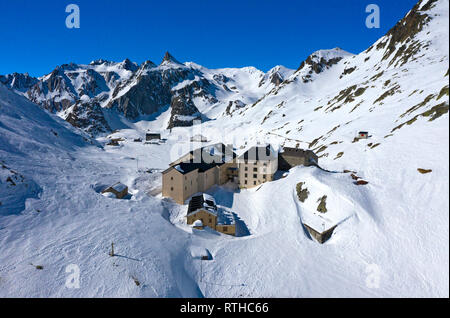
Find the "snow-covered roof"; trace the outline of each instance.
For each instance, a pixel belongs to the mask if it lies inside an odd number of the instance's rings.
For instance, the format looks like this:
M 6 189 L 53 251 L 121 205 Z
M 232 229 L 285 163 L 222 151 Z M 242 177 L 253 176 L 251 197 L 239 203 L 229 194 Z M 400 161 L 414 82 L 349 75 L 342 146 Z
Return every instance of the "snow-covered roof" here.
M 118 192 L 121 192 L 125 190 L 128 187 L 120 182 L 117 183 L 110 187 Z
M 200 210 L 203 210 L 208 212 L 214 215 L 217 215 L 217 208 L 215 200 L 212 196 L 205 193 L 201 193 L 193 196 L 189 202 L 188 210 L 187 215 L 190 215 L 196 213 Z
M 232 212 L 228 211 L 224 209 L 220 209 L 218 215 L 217 220 L 217 224 L 220 225 L 234 225 L 235 223 L 235 218 Z
M 173 168 L 182 173 L 184 173 L 184 171 L 181 167 L 180 165 L 177 165 Z

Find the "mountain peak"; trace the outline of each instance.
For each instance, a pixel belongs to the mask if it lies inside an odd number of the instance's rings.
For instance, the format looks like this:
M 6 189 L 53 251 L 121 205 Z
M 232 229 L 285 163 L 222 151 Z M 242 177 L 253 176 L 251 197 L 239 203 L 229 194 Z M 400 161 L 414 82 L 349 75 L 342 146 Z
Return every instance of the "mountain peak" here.
M 305 80 L 304 78 L 304 82 L 310 81 L 311 75 L 313 72 L 317 74 L 321 73 L 322 71 L 331 67 L 335 64 L 337 64 L 341 59 L 354 55 L 338 47 L 331 49 L 319 50 L 312 53 L 306 60 L 302 62 L 300 66 L 297 70 L 297 73 L 303 70 L 307 73 Z
M 163 60 L 161 64 L 168 63 L 173 62 L 171 63 L 181 64 L 183 63 L 180 63 L 180 62 L 167 51 L 164 56 Z
M 119 64 L 123 67 L 123 69 L 131 71 L 136 71 L 138 67 L 138 65 L 127 58 Z

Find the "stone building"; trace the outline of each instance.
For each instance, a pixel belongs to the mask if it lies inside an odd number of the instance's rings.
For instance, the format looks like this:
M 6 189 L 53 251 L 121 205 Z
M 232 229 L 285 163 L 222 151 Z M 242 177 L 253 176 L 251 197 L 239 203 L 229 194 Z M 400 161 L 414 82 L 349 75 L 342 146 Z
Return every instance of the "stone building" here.
M 240 188 L 250 188 L 255 187 L 265 182 L 273 180 L 275 174 L 278 169 L 278 154 L 274 150 L 270 144 L 266 146 L 255 146 L 246 151 L 246 152 L 237 158 L 239 181 Z
M 204 192 L 215 185 L 220 185 L 233 180 L 235 175 L 236 163 L 236 155 L 233 151 L 232 147 L 219 143 L 194 150 L 185 155 L 171 164 L 169 168 L 162 173 L 162 196 L 174 199 L 177 203 L 182 204 L 190 197 L 199 192 Z
M 304 227 L 307 229 L 311 236 L 321 244 L 325 243 L 326 241 L 330 239 L 332 235 L 334 230 L 337 226 L 337 225 L 327 228 L 323 228 L 319 230 L 320 227 L 315 227 L 310 224 L 310 225 L 303 223 Z
M 310 150 L 306 150 L 295 148 L 283 147 L 283 151 L 279 153 L 278 160 L 278 168 L 283 171 L 287 171 L 296 166 L 301 165 L 307 166 L 314 165 L 318 164 L 318 156 L 314 152 Z
M 189 202 L 187 213 L 187 223 L 197 229 L 202 229 L 206 226 L 219 232 L 230 235 L 236 235 L 236 227 L 234 217 L 231 213 L 222 210 L 218 208 L 213 197 L 207 194 L 203 193 L 193 196 Z
M 125 185 L 119 182 L 109 187 L 102 191 L 102 194 L 107 193 L 112 193 L 117 197 L 115 198 L 121 199 L 128 195 L 128 187 Z

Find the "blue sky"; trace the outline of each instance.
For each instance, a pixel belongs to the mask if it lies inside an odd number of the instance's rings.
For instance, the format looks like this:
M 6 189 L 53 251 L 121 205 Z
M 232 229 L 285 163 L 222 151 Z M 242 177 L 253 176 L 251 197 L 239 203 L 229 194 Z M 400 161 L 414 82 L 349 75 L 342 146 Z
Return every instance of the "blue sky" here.
M 281 64 L 295 69 L 314 50 L 338 47 L 353 53 L 360 53 L 383 35 L 412 8 L 417 0 L 340 0 L 307 1 L 303 0 L 173 0 L 165 1 L 143 0 L 70 0 L 0 0 L 0 75 L 15 72 L 28 72 L 32 75 L 39 76 L 51 72 L 55 66 L 71 62 L 85 64 L 100 58 L 116 61 L 121 61 L 127 58 L 140 63 L 148 59 L 159 64 L 165 52 L 170 51 L 179 61 L 192 61 L 210 68 L 253 66 L 265 71 L 276 65 Z M 81 29 L 66 29 L 65 22 L 67 15 L 64 8 L 72 2 L 80 7 Z M 379 29 L 365 28 L 366 6 L 372 2 L 380 6 L 381 24 Z

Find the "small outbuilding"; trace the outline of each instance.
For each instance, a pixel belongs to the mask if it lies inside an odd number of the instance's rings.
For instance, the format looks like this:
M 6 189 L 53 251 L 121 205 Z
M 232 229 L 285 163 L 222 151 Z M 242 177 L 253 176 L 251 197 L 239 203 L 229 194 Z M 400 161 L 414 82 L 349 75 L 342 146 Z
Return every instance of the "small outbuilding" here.
M 115 139 L 111 139 L 107 144 L 109 146 L 119 146 L 119 141 L 123 141 L 123 139 L 119 138 L 113 138 Z
M 102 194 L 107 193 L 113 193 L 116 197 L 117 199 L 121 199 L 128 195 L 128 187 L 120 182 L 117 183 L 109 187 L 102 191 Z
M 160 140 L 161 139 L 161 135 L 160 133 L 148 132 L 146 134 L 146 141 L 156 140 Z
M 369 137 L 369 133 L 366 131 L 361 131 L 359 132 L 358 133 L 358 137 L 356 138 L 361 139 L 368 139 Z
M 332 236 L 333 232 L 337 225 L 335 225 L 329 228 L 319 230 L 308 225 L 304 223 L 303 222 L 303 226 L 307 229 L 311 236 L 321 244 L 322 244 L 329 240 Z

